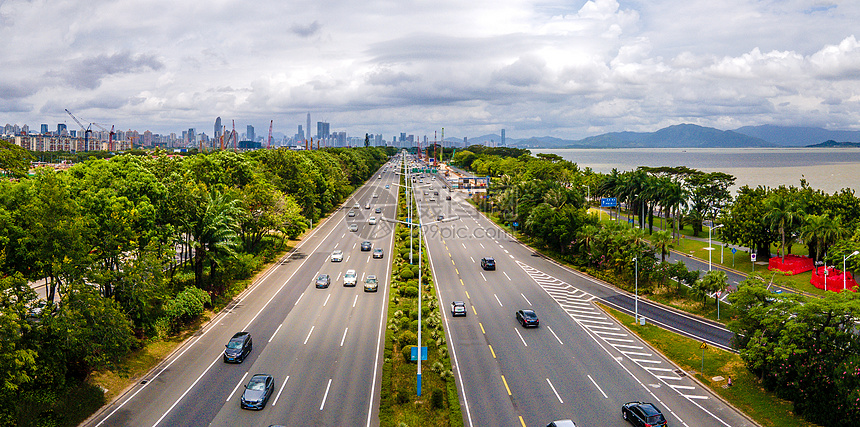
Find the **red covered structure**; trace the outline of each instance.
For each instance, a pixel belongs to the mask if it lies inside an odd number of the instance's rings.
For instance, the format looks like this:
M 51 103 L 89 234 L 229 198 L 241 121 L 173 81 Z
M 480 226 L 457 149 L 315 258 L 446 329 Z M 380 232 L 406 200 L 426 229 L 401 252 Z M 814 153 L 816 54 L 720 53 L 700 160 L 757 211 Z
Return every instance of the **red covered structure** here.
M 785 256 L 785 260 L 784 264 L 781 257 L 773 257 L 769 259 L 769 270 L 777 270 L 791 273 L 793 275 L 813 270 L 814 266 L 813 260 L 808 257 L 793 255 L 790 254 Z
M 848 276 L 843 278 L 843 272 L 832 267 L 826 267 L 826 277 L 824 273 L 825 266 L 821 266 L 816 268 L 812 275 L 810 282 L 811 284 L 820 289 L 828 290 L 838 292 L 843 291 L 843 286 L 845 286 L 845 290 L 856 291 L 855 287 L 858 285 L 853 276 L 850 272 L 844 272 Z M 825 282 L 825 276 L 826 278 L 826 285 Z

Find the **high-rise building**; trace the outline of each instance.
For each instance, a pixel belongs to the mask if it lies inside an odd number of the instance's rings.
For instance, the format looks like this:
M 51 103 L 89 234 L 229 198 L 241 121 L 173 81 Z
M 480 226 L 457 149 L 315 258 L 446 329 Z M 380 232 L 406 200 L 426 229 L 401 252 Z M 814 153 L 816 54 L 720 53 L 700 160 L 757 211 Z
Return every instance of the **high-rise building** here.
M 197 141 L 196 132 L 194 128 L 189 128 L 187 132 L 187 140 L 188 144 L 196 144 Z
M 298 125 L 298 130 L 296 135 L 294 139 L 295 139 L 296 142 L 305 140 L 305 136 L 304 132 L 303 127 L 302 125 Z
M 311 130 L 311 117 L 309 112 L 308 111 L 307 116 L 306 126 L 307 138 L 311 137 L 310 136 Z
M 501 146 L 503 146 L 503 148 L 506 144 L 506 140 L 505 129 L 501 129 Z
M 44 135 L 49 133 L 47 124 L 42 124 L 41 123 L 40 134 Z
M 222 122 L 220 116 L 216 118 L 214 125 L 214 135 L 215 139 L 221 138 L 220 137 L 222 133 Z
M 64 123 L 59 123 L 57 126 L 57 135 L 62 135 L 65 133 L 67 133 L 67 125 Z
M 253 126 L 251 125 L 247 125 L 246 135 L 246 139 L 250 141 L 256 141 L 255 131 Z
M 330 124 L 327 122 L 317 122 L 317 138 L 319 139 L 328 138 L 330 135 Z

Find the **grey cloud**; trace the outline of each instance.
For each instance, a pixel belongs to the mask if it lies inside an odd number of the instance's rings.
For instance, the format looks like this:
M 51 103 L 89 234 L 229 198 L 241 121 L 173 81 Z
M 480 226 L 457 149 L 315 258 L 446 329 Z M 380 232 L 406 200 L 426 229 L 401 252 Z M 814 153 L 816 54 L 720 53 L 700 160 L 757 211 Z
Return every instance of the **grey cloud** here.
M 308 25 L 304 25 L 294 24 L 289 31 L 303 38 L 307 38 L 319 32 L 321 28 L 321 24 L 316 20 Z
M 29 112 L 33 110 L 33 105 L 29 103 L 22 102 L 17 99 L 6 99 L 0 98 L 0 112 L 9 113 L 16 113 Z
M 41 88 L 36 83 L 19 81 L 13 84 L 0 82 L 0 100 L 13 100 L 27 97 L 36 93 Z
M 525 57 L 518 60 L 512 64 L 495 72 L 493 77 L 507 84 L 514 86 L 526 87 L 540 83 L 546 71 L 545 63 L 541 59 L 534 57 Z
M 369 74 L 367 78 L 367 82 L 372 85 L 381 86 L 396 86 L 417 81 L 417 77 L 408 74 L 404 72 L 395 72 L 388 70 L 382 70 Z
M 95 89 L 99 87 L 103 78 L 111 75 L 137 73 L 151 70 L 156 71 L 163 68 L 164 64 L 154 56 L 142 54 L 133 57 L 130 53 L 124 52 L 111 55 L 101 55 L 83 59 L 69 66 L 67 70 L 59 72 L 53 71 L 48 73 L 49 76 L 60 78 L 63 82 L 78 89 Z

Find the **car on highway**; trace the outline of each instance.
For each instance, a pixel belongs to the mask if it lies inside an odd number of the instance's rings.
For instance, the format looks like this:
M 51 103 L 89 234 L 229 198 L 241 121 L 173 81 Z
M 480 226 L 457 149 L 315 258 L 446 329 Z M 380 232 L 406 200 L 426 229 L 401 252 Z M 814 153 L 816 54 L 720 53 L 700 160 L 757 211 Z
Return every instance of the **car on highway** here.
M 357 202 L 355 202 L 353 206 L 353 208 L 358 209 L 360 209 L 360 204 Z
M 356 232 L 358 229 L 358 225 L 354 223 L 350 224 L 349 225 L 349 231 L 354 232 Z
M 495 270 L 496 268 L 496 264 L 494 258 L 490 257 L 483 257 L 481 260 L 481 265 L 482 269 L 487 270 Z
M 390 187 L 390 185 L 386 184 L 385 187 L 385 189 L 389 189 Z
M 375 208 L 375 213 L 381 213 L 381 209 L 382 208 L 379 207 Z
M 373 193 L 372 197 L 374 198 L 378 198 L 378 194 L 377 193 Z
M 436 201 L 436 198 L 431 196 L 429 199 L 429 201 L 434 202 Z
M 224 363 L 236 362 L 234 363 L 239 363 L 243 362 L 246 356 L 252 351 L 253 344 L 250 332 L 236 332 L 231 338 L 225 346 L 226 346 L 223 356 Z
M 466 306 L 464 301 L 453 301 L 451 305 L 451 312 L 452 316 L 466 316 L 467 314 Z
M 246 385 L 240 401 L 241 408 L 248 409 L 260 410 L 264 408 L 274 388 L 274 380 L 272 376 L 267 374 L 254 374 L 251 378 L 248 384 Z
M 383 258 L 384 253 L 382 248 L 376 248 L 373 252 L 372 257 L 375 259 L 379 259 Z
M 622 407 L 622 417 L 633 425 L 639 427 L 651 426 L 655 427 L 666 426 L 667 422 L 661 411 L 654 405 L 655 404 L 636 401 L 625 403 Z
M 348 217 L 354 217 L 356 216 L 356 212 L 354 210 L 350 210 L 348 213 Z
M 450 195 L 446 195 L 446 200 L 451 200 L 451 196 Z
M 355 287 L 357 282 L 357 275 L 355 270 L 354 269 L 350 269 L 348 270 L 347 270 L 344 276 L 344 280 L 343 285 L 345 287 Z
M 331 280 L 329 275 L 327 274 L 320 274 L 315 281 L 315 284 L 316 288 L 328 288 Z
M 442 214 L 438 215 L 437 216 L 436 220 L 439 221 L 445 220 L 444 219 L 444 215 L 440 215 Z
M 365 281 L 364 287 L 364 291 L 367 292 L 377 292 L 378 288 L 378 281 L 375 275 L 368 275 Z
M 372 243 L 369 241 L 363 241 L 360 246 L 360 250 L 363 251 L 370 251 L 372 248 Z
M 381 175 L 382 174 L 378 175 L 377 179 L 381 179 Z
M 567 419 L 563 420 L 557 420 L 552 422 L 547 425 L 547 427 L 576 427 L 575 423 L 571 420 Z
M 334 250 L 331 255 L 330 260 L 331 258 L 331 262 L 342 262 L 343 260 L 343 251 L 341 250 Z
M 365 205 L 365 209 L 370 209 L 371 207 L 370 201 L 369 203 L 368 201 Z
M 516 318 L 519 323 L 524 327 L 531 327 L 529 326 L 538 327 L 539 325 L 539 320 L 536 314 L 533 310 L 529 309 L 525 309 L 516 311 Z

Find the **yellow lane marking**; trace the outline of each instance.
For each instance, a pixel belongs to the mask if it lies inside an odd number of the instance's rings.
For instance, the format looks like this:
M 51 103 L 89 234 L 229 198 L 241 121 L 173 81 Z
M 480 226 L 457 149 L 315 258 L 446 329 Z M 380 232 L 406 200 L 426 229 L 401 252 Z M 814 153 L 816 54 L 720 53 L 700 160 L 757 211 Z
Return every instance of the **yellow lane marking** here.
M 464 286 L 465 286 L 463 281 L 464 280 L 460 279 L 461 285 Z
M 488 345 L 494 359 L 496 358 L 496 356 L 493 349 L 491 345 Z
M 455 272 L 458 276 L 459 274 L 459 272 L 457 268 L 455 266 Z M 462 284 L 462 279 L 460 279 L 460 280 Z M 452 262 L 453 264 L 453 260 L 452 258 Z
M 476 309 L 475 309 L 474 305 L 472 306 L 474 314 L 477 315 Z
M 523 416 L 519 416 L 519 417 L 522 427 L 526 427 L 526 425 L 522 417 Z
M 486 334 L 485 333 L 485 331 L 483 326 L 481 322 L 479 322 L 479 325 L 482 331 L 482 333 Z
M 508 385 L 505 379 L 504 375 L 501 375 L 501 380 L 502 378 L 505 387 L 509 396 L 513 395 L 512 394 Z
M 454 262 L 453 258 L 452 261 L 452 265 L 456 265 Z
M 468 299 L 470 299 L 470 297 L 468 293 L 468 291 L 465 291 L 467 298 Z

